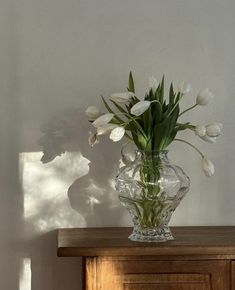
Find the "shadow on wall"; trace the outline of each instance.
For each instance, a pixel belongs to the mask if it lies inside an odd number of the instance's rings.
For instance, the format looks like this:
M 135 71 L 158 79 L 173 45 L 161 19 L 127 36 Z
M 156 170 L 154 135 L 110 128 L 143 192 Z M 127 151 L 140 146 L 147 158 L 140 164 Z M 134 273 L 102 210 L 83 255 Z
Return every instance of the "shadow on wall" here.
M 104 137 L 104 139 L 95 148 L 91 148 L 88 144 L 88 137 L 89 125 L 84 112 L 79 112 L 78 110 L 70 109 L 51 119 L 47 124 L 43 125 L 42 130 L 44 134 L 39 141 L 43 148 L 44 153 L 41 159 L 43 163 L 48 163 L 56 158 L 56 162 L 64 162 L 58 160 L 57 155 L 61 156 L 63 152 L 73 149 L 75 153 L 67 153 L 61 158 L 69 163 L 62 169 L 66 171 L 61 177 L 69 175 L 74 179 L 68 191 L 69 200 L 72 208 L 81 215 L 84 220 L 85 226 L 109 226 L 113 225 L 117 226 L 121 224 L 121 218 L 124 211 L 120 208 L 120 204 L 117 197 L 117 193 L 114 189 L 114 178 L 117 171 L 117 167 L 113 166 L 119 159 L 120 144 L 116 144 Z M 90 130 L 95 129 L 90 126 Z M 118 151 L 114 149 L 118 147 Z M 81 153 L 79 157 L 78 151 Z
M 120 206 L 117 193 L 114 189 L 113 182 L 118 166 L 113 166 L 119 159 L 120 145 L 104 139 L 94 148 L 90 148 L 88 141 L 89 124 L 81 113 L 72 110 L 61 117 L 53 118 L 53 127 L 48 124 L 41 141 L 48 145 L 44 154 L 50 162 L 43 164 L 40 160 L 43 152 L 31 152 L 21 153 L 20 160 L 24 199 L 25 242 L 23 247 L 27 253 L 23 262 L 23 277 L 28 276 L 28 280 L 32 279 L 31 288 L 19 290 L 49 290 L 53 289 L 64 290 L 69 284 L 71 290 L 81 285 L 81 266 L 80 259 L 65 259 L 56 257 L 57 238 L 55 229 L 65 227 L 87 227 L 110 226 L 121 226 L 123 222 L 123 217 L 127 216 L 125 209 Z M 54 145 L 59 135 L 62 142 L 58 142 L 60 149 L 56 146 L 53 152 Z M 64 151 L 67 151 L 60 157 L 54 157 Z M 27 283 L 27 278 L 22 278 L 23 283 Z M 65 127 L 69 134 L 64 134 Z

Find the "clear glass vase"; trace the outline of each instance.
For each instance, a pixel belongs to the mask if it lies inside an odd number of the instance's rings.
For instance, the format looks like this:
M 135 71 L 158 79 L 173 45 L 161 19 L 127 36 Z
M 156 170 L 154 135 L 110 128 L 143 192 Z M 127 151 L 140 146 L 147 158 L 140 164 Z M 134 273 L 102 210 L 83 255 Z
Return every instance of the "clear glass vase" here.
M 157 152 L 145 152 L 137 151 L 136 154 L 135 159 L 130 165 L 120 168 L 119 172 L 116 178 L 116 188 L 119 193 L 119 197 L 121 202 L 128 210 L 132 218 L 134 226 L 133 233 L 128 237 L 133 241 L 154 242 L 171 240 L 174 239 L 168 225 L 172 214 L 189 189 L 190 184 L 190 180 L 180 167 L 170 163 L 167 156 L 168 151 L 164 150 Z

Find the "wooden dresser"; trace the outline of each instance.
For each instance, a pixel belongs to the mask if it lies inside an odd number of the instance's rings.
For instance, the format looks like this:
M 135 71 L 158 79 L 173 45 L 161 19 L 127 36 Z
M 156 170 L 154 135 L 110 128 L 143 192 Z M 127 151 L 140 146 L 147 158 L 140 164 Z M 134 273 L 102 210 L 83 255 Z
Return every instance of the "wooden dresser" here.
M 83 289 L 94 290 L 205 290 L 235 290 L 235 227 L 173 227 L 171 230 L 176 240 L 162 243 L 149 243 L 133 242 L 127 239 L 132 230 L 131 228 L 95 228 L 73 229 L 58 229 L 58 256 L 63 257 L 83 257 L 84 281 Z

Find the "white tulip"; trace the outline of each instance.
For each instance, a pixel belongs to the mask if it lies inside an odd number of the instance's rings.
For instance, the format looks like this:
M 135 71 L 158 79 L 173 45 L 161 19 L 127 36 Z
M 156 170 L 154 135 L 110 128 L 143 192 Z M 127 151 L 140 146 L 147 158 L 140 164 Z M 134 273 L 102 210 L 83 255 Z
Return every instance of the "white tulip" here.
M 131 112 L 132 115 L 139 116 L 143 114 L 146 110 L 148 110 L 149 107 L 151 103 L 150 101 L 143 100 L 145 101 L 141 101 L 137 103 L 132 107 L 130 112 Z
M 207 135 L 203 136 L 199 136 L 202 140 L 207 142 L 210 143 L 216 143 L 216 139 L 217 141 L 216 137 L 211 137 Z
M 98 108 L 94 106 L 89 106 L 86 110 L 85 112 L 87 116 L 89 119 L 90 120 L 94 120 L 100 116 L 101 114 Z
M 114 114 L 110 113 L 106 113 L 108 114 L 105 114 L 99 117 L 92 123 L 94 127 L 99 128 L 97 127 L 101 127 L 107 124 L 111 121 L 114 116 Z
M 135 96 L 134 95 L 134 94 L 130 92 L 125 92 L 127 93 L 116 93 L 111 95 L 110 99 L 118 103 L 125 103 L 130 101 L 131 97 Z
M 210 137 L 217 137 L 221 134 L 222 128 L 223 127 L 221 123 L 212 123 L 214 124 L 210 124 L 206 126 L 206 134 Z
M 202 168 L 206 176 L 210 177 L 214 174 L 215 170 L 213 163 L 208 159 L 205 157 L 203 157 L 202 160 Z
M 148 81 L 149 89 L 152 89 L 153 93 L 155 93 L 159 85 L 158 81 L 155 77 L 151 76 L 151 78 L 150 76 Z
M 197 125 L 194 130 L 195 130 L 195 134 L 200 137 L 202 137 L 206 135 L 206 127 L 203 125 Z
M 125 129 L 123 127 L 119 126 L 120 127 L 117 127 L 111 131 L 110 138 L 113 142 L 117 142 L 121 140 L 125 134 Z
M 92 147 L 96 144 L 100 142 L 98 141 L 97 137 L 97 133 L 93 133 L 95 134 L 91 134 L 89 137 L 88 142 L 91 147 Z
M 118 126 L 115 124 L 107 124 L 103 126 L 97 128 L 97 135 L 104 135 L 108 133 L 112 130 Z
M 192 89 L 190 84 L 183 81 L 178 84 L 178 89 L 180 93 L 184 95 L 185 94 L 189 93 L 191 90 Z
M 196 99 L 196 104 L 199 105 L 207 105 L 211 100 L 214 96 L 209 90 L 208 88 L 207 88 L 203 90 L 199 92 L 199 93 Z

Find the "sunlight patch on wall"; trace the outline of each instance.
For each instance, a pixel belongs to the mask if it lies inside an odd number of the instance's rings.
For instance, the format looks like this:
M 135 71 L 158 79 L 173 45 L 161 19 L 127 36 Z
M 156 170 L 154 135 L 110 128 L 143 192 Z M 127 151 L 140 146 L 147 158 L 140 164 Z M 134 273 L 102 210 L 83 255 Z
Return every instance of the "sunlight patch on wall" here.
M 31 259 L 29 258 L 24 258 L 22 261 L 20 276 L 19 290 L 31 290 L 31 281 L 32 277 L 31 270 Z
M 20 154 L 20 160 L 21 176 L 24 195 L 24 215 L 25 219 L 28 223 L 27 229 L 30 231 L 36 231 L 43 232 L 54 229 L 58 227 L 63 227 L 84 226 L 84 220 L 82 216 L 71 208 L 68 198 L 68 189 L 75 181 L 88 173 L 89 169 L 89 160 L 85 158 L 78 152 L 68 152 L 57 158 L 51 162 L 43 165 L 40 161 L 43 152 L 27 152 Z

